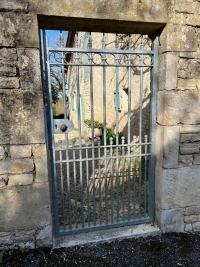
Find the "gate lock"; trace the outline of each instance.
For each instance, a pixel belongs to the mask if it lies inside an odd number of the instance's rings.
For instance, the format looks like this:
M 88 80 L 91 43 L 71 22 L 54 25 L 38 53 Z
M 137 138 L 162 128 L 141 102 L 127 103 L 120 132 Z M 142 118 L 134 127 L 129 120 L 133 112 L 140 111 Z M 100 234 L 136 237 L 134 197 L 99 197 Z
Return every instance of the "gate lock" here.
M 73 130 L 74 129 L 74 125 L 73 122 L 72 122 L 67 119 L 55 119 L 53 120 L 54 124 L 54 133 L 57 134 L 63 133 L 67 133 Z

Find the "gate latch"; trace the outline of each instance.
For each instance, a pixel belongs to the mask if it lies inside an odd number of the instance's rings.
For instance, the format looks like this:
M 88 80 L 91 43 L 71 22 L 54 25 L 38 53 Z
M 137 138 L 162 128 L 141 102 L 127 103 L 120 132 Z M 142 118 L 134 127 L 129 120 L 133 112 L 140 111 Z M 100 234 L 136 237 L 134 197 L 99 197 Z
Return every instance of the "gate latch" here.
M 119 112 L 121 112 L 123 107 L 121 103 L 122 96 L 119 91 L 116 91 L 115 89 L 114 94 L 114 98 L 115 110 Z
M 54 133 L 57 134 L 63 133 L 67 133 L 73 130 L 74 129 L 74 125 L 73 122 L 69 121 L 71 120 L 65 119 L 55 119 L 53 120 L 54 126 Z

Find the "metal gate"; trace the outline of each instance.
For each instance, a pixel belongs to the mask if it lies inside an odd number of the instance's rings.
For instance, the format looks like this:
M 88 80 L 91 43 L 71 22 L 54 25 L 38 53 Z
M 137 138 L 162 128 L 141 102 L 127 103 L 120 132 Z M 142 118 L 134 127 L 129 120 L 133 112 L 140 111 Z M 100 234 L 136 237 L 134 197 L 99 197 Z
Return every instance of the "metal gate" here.
M 48 147 L 50 151 L 55 232 L 57 236 L 149 222 L 153 221 L 154 213 L 154 170 L 155 158 L 154 154 L 157 78 L 157 72 L 158 36 L 152 41 L 148 36 L 119 34 L 76 32 L 68 32 L 67 41 L 63 40 L 62 33 L 60 33 L 60 44 L 56 47 L 49 47 L 44 29 L 43 29 L 43 53 L 45 69 L 45 82 L 47 90 L 47 110 L 46 114 Z M 59 84 L 57 89 L 55 83 Z

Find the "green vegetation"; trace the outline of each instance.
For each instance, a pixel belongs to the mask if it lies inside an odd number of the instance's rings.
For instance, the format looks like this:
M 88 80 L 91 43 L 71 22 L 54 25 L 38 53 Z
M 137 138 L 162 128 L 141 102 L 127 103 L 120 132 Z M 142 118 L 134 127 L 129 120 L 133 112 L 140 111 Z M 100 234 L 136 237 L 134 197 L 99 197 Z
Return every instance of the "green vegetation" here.
M 113 140 L 113 145 L 117 145 L 116 144 L 117 135 L 116 134 L 112 129 L 106 128 L 106 145 L 110 145 L 110 139 L 112 136 Z M 122 138 L 123 134 L 122 133 L 118 133 L 118 140 L 119 146 L 122 142 Z M 104 143 L 104 135 L 102 138 L 102 142 Z
M 96 126 L 98 128 L 103 126 L 103 123 L 102 123 L 98 121 L 94 120 L 93 124 L 95 128 Z M 91 119 L 88 119 L 84 120 L 84 122 L 87 126 L 91 127 L 92 123 L 92 120 Z
M 3 263 L 3 258 L 5 254 L 5 250 L 1 250 L 3 251 L 0 251 L 0 264 Z

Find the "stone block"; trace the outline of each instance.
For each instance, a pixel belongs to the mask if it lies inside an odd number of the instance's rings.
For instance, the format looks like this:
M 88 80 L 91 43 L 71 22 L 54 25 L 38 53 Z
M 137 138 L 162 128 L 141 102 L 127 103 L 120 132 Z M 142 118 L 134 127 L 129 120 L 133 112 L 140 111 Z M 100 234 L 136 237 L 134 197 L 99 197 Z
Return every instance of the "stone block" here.
M 165 54 L 161 54 L 159 58 L 159 63 L 158 86 L 158 90 L 171 90 L 176 89 L 177 85 L 177 77 L 178 59 L 178 54 L 166 53 Z
M 27 158 L 31 157 L 32 152 L 31 151 L 31 146 L 27 145 L 23 146 L 10 146 L 10 151 L 11 157 L 12 159 L 23 158 Z
M 164 29 L 160 37 L 160 41 L 161 45 L 159 50 L 161 54 L 162 53 L 167 51 L 176 52 L 185 52 L 189 51 L 192 52 L 196 52 L 197 51 L 198 43 L 198 39 L 197 34 L 194 27 L 189 26 L 185 26 L 176 24 L 177 25 L 172 24 L 168 24 Z
M 190 14 L 188 13 L 195 14 L 197 12 L 198 4 L 198 3 L 191 0 L 175 0 L 174 5 L 174 10 L 180 13 L 180 12 L 183 13 Z
M 186 216 L 184 217 L 184 221 L 187 223 L 192 223 L 200 221 L 200 215 L 189 215 L 191 216 Z
M 19 186 L 32 184 L 33 182 L 33 174 L 22 174 L 18 175 L 9 175 L 8 187 L 9 186 L 16 186 L 20 185 Z
M 200 58 L 200 56 L 199 52 L 180 52 L 180 58 L 184 58 L 191 59 L 189 58 L 194 59 Z
M 185 232 L 192 232 L 193 231 L 192 224 L 186 224 L 185 227 Z
M 7 77 L 11 76 L 9 77 L 13 76 L 16 76 L 17 72 L 17 71 L 16 67 L 11 65 L 5 64 L 4 65 L 0 65 L 0 76 L 9 76 Z
M 163 166 L 163 147 L 164 131 L 164 127 L 160 126 L 161 125 L 156 124 L 156 136 L 155 149 L 156 161 L 156 165 L 161 166 Z
M 0 11 L 27 11 L 28 7 L 28 1 L 26 0 L 8 0 L 10 1 L 5 0 L 1 0 L 0 5 Z
M 16 66 L 17 62 L 17 50 L 14 48 L 0 48 L 0 64 L 15 64 Z
M 0 160 L 3 160 L 5 157 L 5 152 L 3 147 L 0 147 Z
M 184 224 L 182 210 L 180 209 L 172 209 L 168 210 L 162 210 L 161 213 L 161 220 L 160 218 L 161 225 L 160 223 L 161 230 L 163 233 L 170 232 L 184 232 Z
M 185 214 L 186 215 L 194 215 L 195 214 L 200 215 L 200 206 L 193 206 L 189 207 L 186 207 Z
M 193 164 L 196 165 L 200 165 L 200 155 L 198 154 L 199 155 L 194 155 L 194 157 Z
M 181 125 L 180 127 L 180 131 L 181 135 L 183 133 L 189 134 L 187 133 L 193 133 L 191 134 L 196 133 L 200 133 L 200 125 Z
M 15 77 L 0 77 L 0 89 L 18 89 L 20 87 L 19 82 L 19 78 Z
M 191 166 L 193 163 L 193 155 L 179 155 L 179 167 Z
M 200 229 L 200 222 L 196 222 L 192 224 L 193 230 L 194 231 L 198 231 L 199 233 Z
M 2 13 L 4 12 L 0 13 L 0 26 L 1 24 L 0 33 L 0 46 L 7 47 L 39 47 L 39 38 L 38 31 L 37 16 L 34 14 L 24 14 L 8 12 Z
M 200 115 L 199 117 L 200 109 L 200 92 L 196 91 L 162 91 L 158 92 L 157 111 L 157 122 L 162 125 L 169 125 L 196 124 L 200 123 Z
M 36 171 L 35 178 L 35 182 L 44 182 L 48 181 L 48 177 L 47 160 L 47 151 L 45 143 L 44 145 L 40 145 L 34 146 L 33 150 L 33 154 L 35 167 L 35 173 Z
M 183 207 L 194 206 L 200 204 L 200 181 L 199 176 L 200 170 L 200 166 L 193 166 L 189 167 L 185 167 L 176 169 L 167 169 L 163 170 L 161 179 L 162 181 L 159 186 L 160 186 L 159 190 L 162 197 L 161 202 L 162 209 L 171 209 L 177 207 Z
M 178 163 L 179 147 L 179 126 L 167 126 L 169 127 L 164 127 L 164 140 L 163 144 L 164 148 L 164 151 L 163 158 L 164 156 L 163 163 L 164 168 L 173 168 L 178 167 Z
M 198 154 L 200 150 L 200 143 L 198 142 L 194 142 L 196 143 L 181 143 L 180 146 L 180 154 L 186 155 L 190 154 L 188 155 L 193 154 Z
M 18 145 L 36 143 L 45 143 L 45 134 L 43 102 L 43 92 L 29 91 L 20 90 L 22 91 L 12 90 L 0 90 L 0 118 L 1 122 L 0 133 L 0 144 L 13 144 Z
M 39 230 L 36 236 L 36 247 L 51 247 L 52 245 L 52 227 L 53 226 L 49 225 L 47 226 L 43 229 Z
M 148 1 L 150 0 L 144 0 L 140 2 L 137 0 L 126 1 L 110 0 L 109 3 L 104 1 L 88 0 L 84 1 L 84 6 L 82 0 L 70 1 L 66 2 L 65 0 L 56 0 L 49 4 L 48 0 L 41 1 L 39 0 L 30 0 L 28 10 L 34 10 L 37 14 L 41 14 L 49 16 L 59 16 L 81 18 L 86 18 L 88 17 L 98 19 L 107 19 L 111 20 L 133 21 L 138 22 L 142 21 L 146 22 L 167 23 L 169 17 L 167 17 L 169 5 L 168 1 L 156 0 Z M 48 22 L 48 18 L 41 18 L 40 16 L 40 20 L 44 19 L 43 26 Z M 57 24 L 57 28 L 60 28 L 60 22 L 58 17 L 55 22 Z M 132 29 L 136 26 L 140 28 L 145 25 L 138 26 L 139 25 L 131 25 Z M 106 21 L 101 21 L 100 23 L 105 27 Z M 115 26 L 116 28 L 116 22 L 114 22 Z M 65 20 L 63 23 L 65 24 Z
M 40 228 L 44 228 L 50 224 L 51 220 L 51 216 L 49 204 L 50 204 L 49 186 L 48 183 L 36 183 L 38 184 L 33 183 L 32 185 L 23 186 L 9 187 L 1 191 L 0 198 L 0 212 L 1 216 L 0 225 L 0 229 L 4 232 L 17 229 L 19 230 Z
M 200 59 L 189 59 L 181 58 L 179 61 L 178 77 L 180 78 L 187 79 L 199 79 L 200 67 Z
M 21 87 L 22 89 L 31 90 L 42 90 L 41 77 L 40 57 L 38 49 L 17 49 L 19 64 L 20 81 Z
M 0 174 L 16 174 L 21 173 L 32 172 L 34 170 L 34 166 L 33 161 L 32 159 L 15 159 L 17 160 L 13 160 L 1 161 L 0 164 Z
M 180 138 L 180 142 L 200 142 L 200 133 L 182 133 Z
M 179 77 L 177 87 L 178 90 L 195 90 L 199 88 L 200 84 L 200 79 L 180 79 Z

